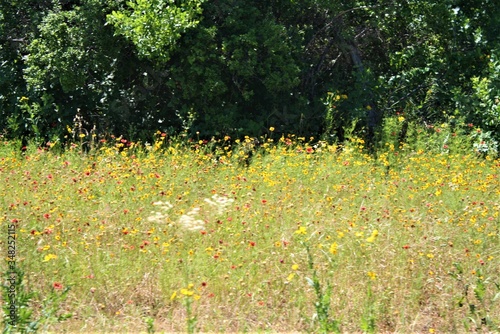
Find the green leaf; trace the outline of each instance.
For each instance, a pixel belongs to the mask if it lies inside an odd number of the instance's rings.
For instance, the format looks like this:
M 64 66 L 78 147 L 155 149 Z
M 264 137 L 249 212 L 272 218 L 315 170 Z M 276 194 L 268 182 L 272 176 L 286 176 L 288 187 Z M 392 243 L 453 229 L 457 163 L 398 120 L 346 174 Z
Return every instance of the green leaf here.
M 476 286 L 474 289 L 474 293 L 476 297 L 479 301 L 483 302 L 486 291 L 486 288 L 484 282 L 480 280 L 479 279 Z

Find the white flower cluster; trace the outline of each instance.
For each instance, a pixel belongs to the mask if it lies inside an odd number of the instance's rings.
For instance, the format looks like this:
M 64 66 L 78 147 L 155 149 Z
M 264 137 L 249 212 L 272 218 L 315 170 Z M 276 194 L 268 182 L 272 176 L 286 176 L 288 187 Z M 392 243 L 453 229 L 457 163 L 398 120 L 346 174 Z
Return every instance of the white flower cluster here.
M 146 219 L 150 222 L 160 223 L 164 223 L 166 219 L 168 216 L 166 212 L 172 208 L 173 206 L 171 203 L 158 201 L 159 202 L 154 202 L 153 205 L 158 206 L 161 211 L 152 211 L 151 214 L 153 214 Z
M 216 194 L 212 196 L 212 200 L 207 198 L 203 200 L 216 209 L 218 214 L 222 214 L 227 206 L 231 205 L 232 202 L 234 202 L 234 199 L 229 198 L 221 196 L 220 196 Z
M 192 231 L 202 230 L 204 227 L 205 223 L 204 221 L 200 219 L 196 219 L 195 216 L 198 215 L 200 208 L 193 208 L 192 210 L 185 214 L 181 216 L 178 223 L 186 229 Z
M 180 226 L 190 231 L 194 231 L 203 230 L 205 227 L 205 221 L 198 218 L 200 215 L 200 207 L 195 207 L 185 214 L 181 215 L 178 222 Z M 152 211 L 150 216 L 146 219 L 150 222 L 157 223 L 167 223 L 168 211 L 174 207 L 170 202 L 163 202 L 159 201 L 152 204 L 159 208 L 159 211 Z M 222 214 L 226 209 L 235 200 L 223 196 L 213 195 L 211 199 L 205 198 L 204 201 L 209 204 L 211 208 L 215 210 L 218 215 Z

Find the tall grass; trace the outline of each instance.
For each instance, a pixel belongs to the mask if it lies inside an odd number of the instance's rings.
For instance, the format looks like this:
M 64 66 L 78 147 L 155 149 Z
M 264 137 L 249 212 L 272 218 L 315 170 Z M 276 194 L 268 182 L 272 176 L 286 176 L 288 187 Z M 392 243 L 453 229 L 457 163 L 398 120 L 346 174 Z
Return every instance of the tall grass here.
M 71 287 L 58 313 L 74 315 L 65 321 L 46 321 L 44 329 L 55 332 L 124 331 L 200 331 L 205 332 L 296 331 L 457 332 L 473 330 L 499 330 L 500 308 L 500 199 L 499 160 L 480 158 L 463 150 L 446 151 L 389 147 L 375 158 L 364 153 L 362 140 L 355 140 L 343 147 L 321 143 L 311 146 L 306 139 L 291 136 L 266 140 L 258 149 L 250 138 L 232 146 L 227 139 L 217 143 L 165 144 L 163 136 L 150 146 L 124 145 L 120 140 L 83 154 L 78 146 L 61 153 L 31 147 L 22 155 L 11 142 L 1 142 L 0 187 L 2 250 L 5 254 L 7 224 L 17 224 L 17 264 L 25 273 L 26 286 L 35 294 L 30 303 L 35 314 L 41 314 L 46 297 Z M 453 149 L 453 137 L 445 146 Z

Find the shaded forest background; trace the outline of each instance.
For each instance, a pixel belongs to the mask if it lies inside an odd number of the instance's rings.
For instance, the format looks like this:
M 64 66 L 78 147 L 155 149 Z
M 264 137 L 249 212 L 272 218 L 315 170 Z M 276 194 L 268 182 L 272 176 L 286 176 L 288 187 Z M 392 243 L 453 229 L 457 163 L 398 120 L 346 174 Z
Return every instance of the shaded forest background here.
M 276 133 L 291 133 L 334 141 L 344 141 L 346 129 L 376 145 L 386 118 L 404 116 L 400 136 L 403 141 L 408 125 L 425 127 L 444 122 L 452 126 L 459 123 L 477 127 L 499 139 L 500 127 L 500 8 L 496 0 L 390 0 L 386 1 L 278 0 L 267 1 L 237 0 L 132 0 L 60 0 L 0 0 L 0 134 L 7 138 L 41 141 L 62 141 L 77 123 L 88 134 L 125 136 L 134 140 L 149 140 L 157 130 L 172 135 L 184 133 L 190 136 L 259 136 L 274 128 Z

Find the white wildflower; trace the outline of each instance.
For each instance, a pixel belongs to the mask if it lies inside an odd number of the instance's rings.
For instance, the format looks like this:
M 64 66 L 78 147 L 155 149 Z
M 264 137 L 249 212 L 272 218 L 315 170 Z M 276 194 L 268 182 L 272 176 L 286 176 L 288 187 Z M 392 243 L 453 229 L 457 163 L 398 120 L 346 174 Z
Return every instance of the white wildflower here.
M 204 221 L 200 219 L 196 219 L 195 217 L 198 213 L 200 209 L 198 208 L 193 208 L 192 210 L 185 214 L 181 216 L 178 223 L 186 229 L 192 231 L 202 230 L 204 227 L 205 223 Z
M 152 204 L 159 207 L 159 209 L 163 212 L 157 211 L 152 211 L 150 216 L 146 219 L 150 222 L 158 223 L 162 223 L 166 221 L 166 219 L 168 216 L 166 212 L 167 211 L 169 210 L 174 206 L 168 202 L 164 202 L 158 201 L 159 202 L 155 202 Z
M 233 199 L 215 194 L 215 195 L 212 196 L 212 200 L 207 198 L 204 199 L 205 203 L 206 202 L 217 210 L 219 214 L 222 214 L 227 206 L 231 205 L 231 203 L 235 201 Z
M 171 203 L 167 202 L 157 201 L 158 202 L 154 202 L 153 205 L 158 206 L 163 210 L 167 211 L 172 208 L 173 208 L 173 205 Z
M 164 222 L 167 217 L 168 216 L 159 212 L 154 211 L 150 213 L 153 214 L 146 219 L 150 222 L 159 223 Z

